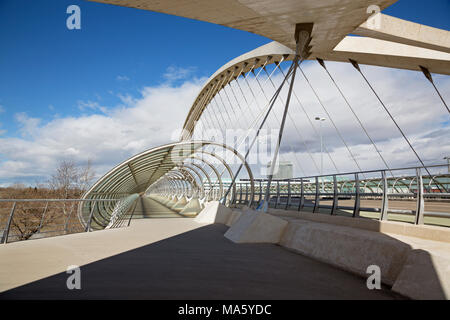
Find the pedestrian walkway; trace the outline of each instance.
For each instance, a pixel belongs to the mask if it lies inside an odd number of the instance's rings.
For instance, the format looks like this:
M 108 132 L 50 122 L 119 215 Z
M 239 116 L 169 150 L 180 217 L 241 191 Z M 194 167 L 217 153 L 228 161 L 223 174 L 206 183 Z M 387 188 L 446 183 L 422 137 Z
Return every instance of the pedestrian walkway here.
M 152 199 L 147 197 L 140 197 L 137 204 L 133 215 L 133 219 L 146 218 L 178 218 L 183 217 L 175 211 Z
M 397 297 L 387 290 L 367 290 L 365 279 L 323 263 L 292 252 L 274 244 L 235 244 L 223 236 L 228 227 L 221 224 L 203 225 L 188 218 L 134 219 L 130 227 L 12 243 L 0 247 L 0 291 L 0 299 L 208 299 L 392 299 Z M 66 281 L 69 276 L 65 271 L 68 265 L 77 265 L 81 267 L 81 290 L 67 290 Z

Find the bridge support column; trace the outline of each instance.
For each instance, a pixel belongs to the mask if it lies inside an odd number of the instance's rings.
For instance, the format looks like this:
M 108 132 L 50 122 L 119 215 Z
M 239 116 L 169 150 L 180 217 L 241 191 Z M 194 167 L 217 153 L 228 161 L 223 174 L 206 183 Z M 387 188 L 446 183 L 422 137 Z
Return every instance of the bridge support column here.
M 301 181 L 300 194 L 300 198 L 299 202 L 298 211 L 301 211 L 303 209 L 304 205 L 304 184 L 303 179 L 299 180 Z
M 388 219 L 388 184 L 387 180 L 386 171 L 383 170 L 382 173 L 383 192 L 382 199 L 382 204 L 381 209 L 380 220 L 385 221 L 389 220 Z
M 3 234 L 1 242 L 2 243 L 6 244 L 7 243 L 9 234 L 10 228 L 15 210 L 16 206 L 16 202 L 14 202 L 12 207 L 11 210 L 6 227 Z
M 320 190 L 319 181 L 318 177 L 315 177 L 315 199 L 314 204 L 313 213 L 315 213 L 319 211 L 320 194 L 319 192 Z
M 423 180 L 420 167 L 416 169 L 417 181 L 417 192 L 416 196 L 417 198 L 417 202 L 415 220 L 415 224 L 417 225 L 422 224 L 424 223 L 423 218 L 424 220 L 424 207 L 423 186 Z
M 286 210 L 289 209 L 291 200 L 291 184 L 289 179 L 287 186 L 288 188 L 288 196 L 286 206 L 285 208 Z
M 270 188 L 273 177 L 275 167 L 277 162 L 279 150 L 283 134 L 286 119 L 289 107 L 295 80 L 295 76 L 299 65 L 299 61 L 305 59 L 307 56 L 308 46 L 311 40 L 311 35 L 313 24 L 311 23 L 304 23 L 300 24 L 297 24 L 295 33 L 296 49 L 296 53 L 291 68 L 293 67 L 292 75 L 290 81 L 289 89 L 283 114 L 282 121 L 281 119 L 280 129 L 276 146 L 272 161 L 271 162 L 270 169 L 268 177 L 268 183 L 264 203 L 262 207 L 263 211 L 267 212 L 270 200 Z
M 360 187 L 359 174 L 357 173 L 355 173 L 355 200 L 353 213 L 353 217 L 359 217 L 360 215 Z
M 92 221 L 94 212 L 95 211 L 95 207 L 97 203 L 98 202 L 94 201 L 92 208 L 90 212 L 90 214 L 88 222 L 86 226 L 85 232 L 90 232 L 91 226 Z
M 337 183 L 337 179 L 336 175 L 333 175 L 333 200 L 331 212 L 331 215 L 335 215 L 338 205 L 338 194 Z

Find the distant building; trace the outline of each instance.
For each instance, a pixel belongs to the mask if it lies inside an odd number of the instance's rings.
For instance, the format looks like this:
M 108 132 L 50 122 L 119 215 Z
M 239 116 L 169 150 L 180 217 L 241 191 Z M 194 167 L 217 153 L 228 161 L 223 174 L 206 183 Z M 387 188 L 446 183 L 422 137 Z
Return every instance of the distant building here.
M 291 162 L 287 161 L 280 161 L 278 167 L 279 168 L 275 168 L 273 179 L 292 179 L 293 177 L 293 165 Z M 267 174 L 270 170 L 271 162 L 270 161 L 267 165 Z

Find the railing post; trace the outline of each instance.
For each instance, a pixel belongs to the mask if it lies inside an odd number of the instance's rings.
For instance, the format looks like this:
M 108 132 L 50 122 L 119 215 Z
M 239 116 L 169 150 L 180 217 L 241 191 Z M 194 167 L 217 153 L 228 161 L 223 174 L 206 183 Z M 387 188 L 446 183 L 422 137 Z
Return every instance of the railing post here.
M 7 243 L 9 234 L 10 228 L 15 210 L 16 206 L 16 202 L 14 202 L 12 207 L 10 213 L 5 230 L 4 230 L 2 238 L 1 243 L 5 244 Z
M 288 190 L 288 196 L 286 205 L 285 210 L 288 210 L 290 208 L 291 196 L 291 184 L 289 179 L 287 184 Z
M 92 220 L 95 207 L 97 203 L 97 201 L 94 201 L 94 203 L 90 212 L 89 221 L 88 219 L 88 224 L 86 226 L 85 232 L 90 232 L 90 228 Z
M 301 211 L 303 209 L 304 205 L 304 183 L 302 178 L 300 181 L 300 199 L 298 209 L 298 211 Z
M 335 215 L 338 205 L 338 192 L 337 183 L 337 179 L 336 175 L 333 175 L 333 201 L 331 211 L 331 215 Z
M 143 201 L 141 197 L 137 198 L 139 199 L 136 199 L 133 209 L 133 210 L 131 214 L 129 219 L 127 227 L 128 226 L 129 228 L 131 221 L 131 220 L 134 214 L 137 204 L 138 200 L 142 201 L 141 202 Z
M 276 209 L 279 204 L 280 200 L 280 183 L 277 179 L 276 195 L 276 199 L 275 208 Z M 270 205 L 270 200 L 269 203 Z
M 245 204 L 247 205 L 249 203 L 248 200 L 248 185 L 249 184 L 245 183 Z
M 243 203 L 242 202 L 243 195 L 242 194 L 242 183 L 240 183 L 239 186 L 240 191 L 239 204 Z
M 382 172 L 381 170 L 382 177 L 383 193 L 382 198 L 382 202 L 380 218 L 381 221 L 387 221 L 388 219 L 388 186 L 386 172 L 384 169 Z
M 359 217 L 360 215 L 360 189 L 359 178 L 359 174 L 357 173 L 355 173 L 355 200 L 353 213 L 353 217 Z
M 260 204 L 263 198 L 262 184 L 262 180 L 260 180 L 259 183 L 260 187 L 259 198 L 258 203 Z
M 313 211 L 313 213 L 315 213 L 319 211 L 319 203 L 320 199 L 319 188 L 319 179 L 316 175 L 315 180 L 315 201 Z
M 420 225 L 424 223 L 424 207 L 423 186 L 423 179 L 420 168 L 416 168 L 417 182 L 417 202 L 415 219 L 415 223 L 416 225 Z
M 38 229 L 38 233 L 42 232 L 41 231 L 41 230 L 45 216 L 48 206 L 48 202 L 47 200 L 44 210 L 43 215 L 42 215 L 40 223 Z
M 235 186 L 231 185 L 230 187 L 231 193 L 230 202 L 230 206 L 236 204 L 237 198 L 236 192 L 237 192 L 236 184 L 233 185 Z M 224 196 L 224 206 L 226 203 L 226 199 L 228 195 L 227 192 Z
M 68 233 L 68 227 L 71 215 L 75 206 L 75 203 L 73 203 L 69 213 L 66 220 L 64 228 L 65 232 Z

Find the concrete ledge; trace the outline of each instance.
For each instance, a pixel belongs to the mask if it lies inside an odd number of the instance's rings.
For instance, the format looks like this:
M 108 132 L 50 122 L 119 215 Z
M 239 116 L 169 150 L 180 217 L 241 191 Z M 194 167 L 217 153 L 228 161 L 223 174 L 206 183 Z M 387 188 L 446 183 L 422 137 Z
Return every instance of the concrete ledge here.
M 251 210 L 247 210 L 242 212 L 242 213 L 235 223 L 231 225 L 231 226 L 225 234 L 225 237 L 234 242 L 239 243 L 278 243 L 288 223 L 287 221 L 264 213 Z
M 439 300 L 450 299 L 450 251 L 447 257 L 420 249 L 411 250 L 401 272 L 395 282 L 392 288 L 393 291 L 414 299 L 428 299 Z
M 396 234 L 430 240 L 445 242 L 450 242 L 450 228 L 425 225 L 415 225 L 403 222 L 387 221 L 383 221 L 361 218 L 355 218 L 340 216 L 333 216 L 325 214 L 313 213 L 308 212 L 288 211 L 280 209 L 269 209 L 269 213 L 287 219 L 292 218 L 324 223 L 355 228 L 390 234 Z
M 232 211 L 227 222 L 226 221 L 226 225 L 230 227 L 231 226 L 238 220 L 242 213 L 242 211 L 238 209 L 236 209 Z
M 392 287 L 393 291 L 414 299 L 450 299 L 450 243 L 443 241 L 435 241 L 434 239 L 447 239 L 448 229 L 439 227 L 409 225 L 405 223 L 352 218 L 319 214 L 292 212 L 271 209 L 269 214 L 247 209 L 241 210 L 235 209 L 230 213 L 226 225 L 231 226 L 224 236 L 236 243 L 277 243 L 291 250 L 360 275 L 367 278 L 367 268 L 372 265 L 380 267 L 382 283 Z
M 300 253 L 328 263 L 363 276 L 367 276 L 366 271 L 368 266 L 373 265 L 379 266 L 381 270 L 381 276 L 382 282 L 392 286 L 401 271 L 402 267 L 406 260 L 411 249 L 409 245 L 385 235 L 378 233 L 346 227 L 314 222 L 297 220 L 299 221 L 290 221 L 280 242 L 281 245 Z
M 164 198 L 160 200 L 162 201 L 158 201 L 165 206 L 166 206 L 170 203 L 175 204 L 174 199 L 176 199 L 176 197 L 172 198 L 168 197 L 170 198 Z
M 171 209 L 177 212 L 178 212 L 182 211 L 187 204 L 187 202 L 186 197 L 182 196 L 175 204 L 171 206 Z
M 184 208 L 179 212 L 182 216 L 183 215 L 190 217 L 196 216 L 202 209 L 202 208 L 198 199 L 199 198 L 192 198 Z
M 219 203 L 219 201 L 213 201 L 206 203 L 205 207 L 198 215 L 195 219 L 196 222 L 203 223 L 219 223 L 226 224 L 230 217 L 231 213 L 231 209 Z
M 450 299 L 450 243 L 442 242 L 400 235 L 369 231 L 357 228 L 291 218 L 281 240 L 280 245 L 297 252 L 363 276 L 367 277 L 366 271 L 368 266 L 373 265 L 379 266 L 381 271 L 381 281 L 387 285 L 392 286 L 392 290 L 405 296 L 415 299 Z

